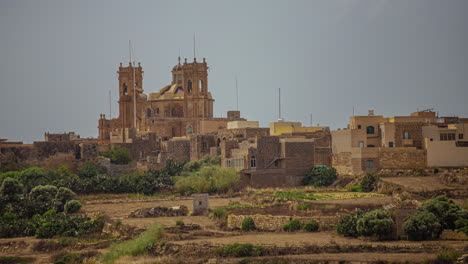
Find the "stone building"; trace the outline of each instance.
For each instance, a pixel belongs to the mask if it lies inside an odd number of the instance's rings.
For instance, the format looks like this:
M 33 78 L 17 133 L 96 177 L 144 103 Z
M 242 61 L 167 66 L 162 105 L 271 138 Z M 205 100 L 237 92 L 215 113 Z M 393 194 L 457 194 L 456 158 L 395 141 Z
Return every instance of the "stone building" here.
M 102 113 L 99 120 L 99 139 L 101 143 L 120 142 L 129 142 L 135 135 L 152 132 L 165 139 L 176 137 L 188 136 L 192 134 L 206 134 L 221 129 L 226 129 L 228 121 L 241 120 L 239 111 L 229 111 L 227 118 L 213 118 L 213 104 L 214 100 L 209 90 L 208 75 L 208 66 L 204 58 L 202 62 L 193 61 L 181 63 L 179 57 L 179 63 L 172 70 L 172 82 L 155 93 L 145 94 L 143 88 L 143 70 L 139 62 L 137 66 L 130 64 L 126 67 L 121 64 L 118 71 L 119 89 L 119 117 L 112 119 L 107 119 Z
M 332 163 L 340 174 L 356 175 L 374 172 L 380 169 L 412 169 L 423 168 L 434 165 L 434 161 L 428 162 L 428 150 L 435 155 L 441 148 L 439 143 L 431 143 L 435 140 L 427 140 L 428 136 L 440 131 L 446 131 L 449 126 L 459 135 L 465 126 L 454 124 L 455 123 L 466 122 L 465 119 L 453 117 L 438 117 L 435 112 L 427 111 L 413 113 L 409 116 L 398 116 L 390 117 L 376 116 L 370 110 L 368 116 L 351 116 L 349 124 L 347 129 L 332 131 Z M 457 165 L 468 166 L 468 160 L 464 163 L 458 160 Z M 455 142 L 450 143 L 441 143 L 448 147 L 450 145 L 455 146 Z M 449 155 L 445 157 L 449 160 L 458 159 Z M 437 164 L 447 166 L 451 163 L 443 162 Z M 462 149 L 458 148 L 459 153 L 466 153 Z
M 302 179 L 311 168 L 318 165 L 322 165 L 331 166 L 331 150 L 330 133 L 327 127 L 321 131 L 309 132 L 302 132 L 303 135 L 296 135 L 288 134 L 279 136 L 261 135 L 255 134 L 245 139 L 244 135 L 224 138 L 230 131 L 220 131 L 224 139 L 220 141 L 222 163 L 222 167 L 229 168 L 233 168 L 241 172 L 242 178 L 244 184 L 256 187 L 269 187 L 292 186 L 299 185 Z M 268 127 L 265 134 L 269 133 Z M 238 128 L 233 130 L 237 132 Z

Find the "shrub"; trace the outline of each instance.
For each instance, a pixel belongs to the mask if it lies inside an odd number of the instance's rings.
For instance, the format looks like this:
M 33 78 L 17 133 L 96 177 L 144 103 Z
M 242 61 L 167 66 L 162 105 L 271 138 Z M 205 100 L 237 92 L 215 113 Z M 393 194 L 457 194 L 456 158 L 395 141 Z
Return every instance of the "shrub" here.
M 138 236 L 137 238 L 116 244 L 111 245 L 108 252 L 101 256 L 101 262 L 108 264 L 113 263 L 119 258 L 126 255 L 130 255 L 134 256 L 148 253 L 154 246 L 156 241 L 162 238 L 164 230 L 164 228 L 162 225 L 156 224 L 147 229 L 147 230 Z
M 37 167 L 32 167 L 21 171 L 18 175 L 18 181 L 23 185 L 26 190 L 26 192 L 30 192 L 34 187 L 41 185 L 45 185 L 52 184 L 54 180 L 60 179 L 60 174 L 49 171 L 45 169 Z
M 302 225 L 300 221 L 297 219 L 291 219 L 287 224 L 283 225 L 283 230 L 289 232 L 293 232 L 302 229 Z
M 55 199 L 56 203 L 57 201 L 58 211 L 63 211 L 65 206 L 67 202 L 73 200 L 76 196 L 76 194 L 72 191 L 69 189 L 64 187 L 60 187 L 56 195 Z
M 337 178 L 337 172 L 335 168 L 321 167 L 316 167 L 311 169 L 303 179 L 302 182 L 303 185 L 311 185 L 317 187 L 328 186 L 332 184 Z
M 337 232 L 342 235 L 348 237 L 358 237 L 359 233 L 356 228 L 358 220 L 365 214 L 361 211 L 358 211 L 357 213 L 349 215 L 344 216 L 339 222 L 337 226 Z
M 375 236 L 380 239 L 392 233 L 393 228 L 393 221 L 390 215 L 387 211 L 381 209 L 377 209 L 364 214 L 357 222 L 356 229 L 359 234 L 366 236 Z
M 16 213 L 7 212 L 0 216 L 0 238 L 8 238 L 24 236 L 29 236 L 33 234 L 33 229 L 30 222 L 26 219 L 19 218 Z
M 42 215 L 37 215 L 33 217 L 34 224 L 36 227 L 36 237 L 41 238 L 50 238 L 56 236 L 69 236 L 74 237 L 96 232 L 100 232 L 104 226 L 104 221 L 102 217 L 98 217 L 92 221 L 87 217 L 79 215 L 67 215 L 63 213 L 58 213 L 54 210 L 50 210 Z
M 353 192 L 363 192 L 363 190 L 361 186 L 354 186 L 350 188 L 350 191 Z
M 464 217 L 466 218 L 459 218 L 455 223 L 457 230 L 464 233 L 464 234 L 468 236 L 468 217 Z
M 262 255 L 263 251 L 263 247 L 261 246 L 255 246 L 251 244 L 239 244 L 237 243 L 232 245 L 220 248 L 215 249 L 215 253 L 220 256 L 223 257 L 247 257 L 258 256 Z
M 459 218 L 462 211 L 461 207 L 456 204 L 445 196 L 439 196 L 435 198 L 427 201 L 422 204 L 423 209 L 434 214 L 438 219 L 440 223 L 444 229 L 456 229 L 455 222 Z
M 304 229 L 309 232 L 313 232 L 318 231 L 319 227 L 318 223 L 315 221 L 311 221 L 309 222 L 304 225 Z
M 376 187 L 376 183 L 379 177 L 375 175 L 369 174 L 367 174 L 360 182 L 359 188 L 360 186 L 361 191 L 368 192 L 369 192 L 373 191 Z
M 241 230 L 244 231 L 249 231 L 257 229 L 254 221 L 252 217 L 246 217 L 242 222 L 241 226 Z
M 10 178 L 6 178 L 3 182 L 0 187 L 0 214 L 7 211 L 16 212 L 21 211 L 23 208 L 22 201 L 23 197 L 22 192 L 22 187 L 16 179 Z
M 240 182 L 240 177 L 239 173 L 232 169 L 228 168 L 222 168 L 218 166 L 204 166 L 199 171 L 193 172 L 188 176 L 180 176 L 176 177 L 175 182 L 175 189 L 179 192 L 188 194 L 195 193 L 203 193 L 207 192 L 212 193 L 225 193 L 229 191 L 233 186 Z
M 227 210 L 222 208 L 217 208 L 219 209 L 215 209 L 213 212 L 213 215 L 214 217 L 219 219 L 220 218 L 224 216 L 226 214 Z
M 109 158 L 113 164 L 129 164 L 132 160 L 132 158 L 128 149 L 115 145 L 117 146 L 113 146 L 110 150 L 102 152 L 102 156 Z
M 442 227 L 435 215 L 429 212 L 425 211 L 420 211 L 408 217 L 405 221 L 403 225 L 404 230 L 410 240 L 414 240 L 419 241 L 424 240 L 437 239 L 442 232 Z
M 301 204 L 297 204 L 296 209 L 296 210 L 303 211 L 307 211 L 311 206 L 311 205 L 307 203 L 303 203 Z
M 47 211 L 55 208 L 55 198 L 57 195 L 58 191 L 57 187 L 51 185 L 47 185 L 43 186 L 40 185 L 33 188 L 29 194 L 29 199 L 31 203 L 31 214 L 35 214 L 37 213 L 41 214 Z
M 70 214 L 78 212 L 81 209 L 82 205 L 79 201 L 75 200 L 71 200 L 65 203 L 64 209 L 65 213 Z
M 437 256 L 436 263 L 441 264 L 449 264 L 456 263 L 457 259 L 463 254 L 455 250 L 451 250 L 453 251 L 443 252 L 439 253 Z
M 180 219 L 176 220 L 176 226 L 181 227 L 185 226 L 183 219 Z

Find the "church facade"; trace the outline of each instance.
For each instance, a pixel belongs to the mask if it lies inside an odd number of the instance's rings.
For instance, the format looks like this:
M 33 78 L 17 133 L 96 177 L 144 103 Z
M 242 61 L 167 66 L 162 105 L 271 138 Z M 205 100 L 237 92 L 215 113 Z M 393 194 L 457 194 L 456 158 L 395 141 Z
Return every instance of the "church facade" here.
M 143 87 L 143 70 L 139 62 L 137 66 L 130 63 L 126 68 L 121 63 L 118 71 L 119 89 L 119 117 L 112 119 L 108 119 L 101 113 L 99 121 L 99 138 L 102 143 L 108 143 L 129 142 L 136 135 L 140 134 L 154 133 L 158 136 L 165 138 L 188 136 L 194 134 L 207 134 L 227 127 L 227 121 L 241 120 L 239 111 L 229 111 L 226 118 L 213 118 L 213 104 L 214 100 L 208 88 L 208 66 L 205 59 L 201 62 L 197 62 L 196 57 L 192 63 L 185 60 L 182 64 L 179 57 L 179 63 L 172 68 L 172 81 L 157 92 L 145 94 Z

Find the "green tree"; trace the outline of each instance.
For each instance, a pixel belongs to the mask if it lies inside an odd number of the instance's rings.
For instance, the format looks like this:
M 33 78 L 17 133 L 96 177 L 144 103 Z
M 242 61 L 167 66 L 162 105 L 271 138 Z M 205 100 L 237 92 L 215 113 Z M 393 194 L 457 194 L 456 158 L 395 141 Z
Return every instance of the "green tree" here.
M 314 167 L 316 168 L 312 168 L 302 180 L 302 184 L 305 185 L 311 185 L 317 187 L 329 186 L 330 185 L 337 179 L 337 172 L 335 168 L 321 167 Z
M 102 156 L 109 158 L 113 164 L 118 164 L 122 165 L 125 164 L 129 164 L 132 160 L 132 158 L 128 149 L 117 145 L 114 145 L 110 150 L 102 152 Z
M 76 196 L 76 194 L 72 191 L 70 189 L 63 187 L 59 187 L 55 199 L 58 211 L 63 211 L 64 209 L 65 204 L 69 201 L 74 199 Z
M 434 214 L 438 219 L 440 223 L 444 229 L 452 229 L 452 230 L 456 228 L 455 221 L 459 218 L 462 211 L 461 207 L 456 204 L 445 196 L 439 196 L 427 201 L 422 204 L 423 209 Z
M 71 200 L 67 201 L 64 207 L 64 212 L 68 214 L 71 214 L 76 212 L 80 210 L 82 206 L 82 205 L 79 201 L 75 200 Z
M 360 182 L 360 186 L 359 184 L 360 190 L 361 190 L 365 192 L 371 192 L 376 188 L 376 184 L 378 179 L 378 176 L 370 174 L 367 174 Z
M 48 211 L 48 210 L 55 209 L 56 204 L 55 203 L 55 198 L 57 195 L 58 191 L 57 187 L 50 185 L 46 185 L 44 186 L 40 185 L 33 188 L 29 194 L 29 200 L 32 206 L 31 210 L 32 210 L 31 214 L 35 214 L 37 213 L 41 214 Z
M 318 223 L 315 221 L 311 221 L 307 223 L 304 226 L 304 230 L 306 230 L 308 232 L 313 232 L 318 231 L 319 227 Z
M 408 217 L 405 221 L 403 225 L 404 230 L 410 240 L 414 240 L 419 241 L 423 240 L 436 239 L 439 237 L 442 232 L 442 227 L 437 218 L 434 214 L 426 211 L 420 211 Z
M 301 229 L 302 229 L 302 223 L 297 219 L 291 219 L 287 224 L 283 225 L 283 230 L 288 232 L 292 232 L 297 231 Z
M 17 212 L 21 209 L 22 205 L 23 193 L 22 194 L 23 189 L 21 185 L 16 179 L 6 178 L 3 182 L 0 187 L 0 214 L 5 211 Z
M 252 217 L 247 217 L 243 219 L 241 226 L 241 230 L 244 231 L 251 231 L 256 229 L 256 226 L 254 221 Z
M 356 229 L 358 233 L 367 236 L 375 236 L 381 239 L 388 235 L 392 232 L 394 223 L 390 215 L 387 211 L 381 209 L 377 209 L 364 214 L 357 222 Z
M 359 236 L 359 232 L 357 230 L 357 221 L 365 214 L 361 211 L 358 211 L 357 213 L 349 215 L 344 216 L 339 222 L 337 226 L 337 232 L 347 237 L 357 237 Z

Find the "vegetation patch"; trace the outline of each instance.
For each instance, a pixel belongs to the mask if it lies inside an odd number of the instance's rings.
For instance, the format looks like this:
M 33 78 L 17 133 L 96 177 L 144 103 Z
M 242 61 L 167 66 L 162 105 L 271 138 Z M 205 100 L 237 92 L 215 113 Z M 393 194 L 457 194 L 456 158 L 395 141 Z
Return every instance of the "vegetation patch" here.
M 217 248 L 213 251 L 219 256 L 224 257 L 237 257 L 235 258 L 244 257 L 248 257 L 261 256 L 263 252 L 263 246 L 257 245 L 259 246 L 255 246 L 252 244 L 239 244 L 238 243 L 224 247 Z
M 101 261 L 106 264 L 110 263 L 114 263 L 117 259 L 123 256 L 130 255 L 134 256 L 147 254 L 155 247 L 155 242 L 162 238 L 164 229 L 162 225 L 157 224 L 152 226 L 135 239 L 116 244 L 111 245 L 108 252 L 101 256 Z
M 249 231 L 256 230 L 256 226 L 254 221 L 252 217 L 247 217 L 242 221 L 241 226 L 241 230 L 244 231 Z
M 288 232 L 292 232 L 300 230 L 303 226 L 301 222 L 297 219 L 291 219 L 288 223 L 283 226 L 283 230 Z
M 26 257 L 8 256 L 1 256 L 0 259 L 0 264 L 13 264 L 26 263 L 30 263 L 34 262 L 35 259 L 30 257 Z

